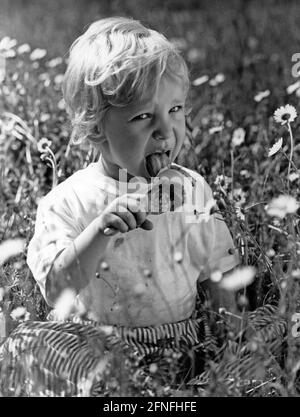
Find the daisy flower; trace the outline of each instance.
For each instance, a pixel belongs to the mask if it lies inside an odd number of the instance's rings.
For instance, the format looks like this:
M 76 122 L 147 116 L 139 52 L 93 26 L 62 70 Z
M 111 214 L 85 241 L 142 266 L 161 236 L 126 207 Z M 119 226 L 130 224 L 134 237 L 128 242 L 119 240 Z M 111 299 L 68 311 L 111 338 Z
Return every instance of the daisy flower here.
M 51 141 L 46 138 L 42 138 L 37 144 L 38 151 L 41 153 L 43 153 L 47 152 L 50 147 L 52 143 Z
M 35 61 L 41 59 L 45 57 L 47 53 L 47 50 L 39 48 L 37 48 L 33 50 L 30 55 L 30 60 Z
M 5 262 L 11 258 L 16 256 L 22 253 L 25 248 L 25 240 L 21 238 L 17 238 L 15 239 L 10 239 L 3 241 L 0 245 L 0 265 L 4 264 Z
M 288 214 L 290 214 L 294 213 L 298 210 L 299 204 L 295 199 L 294 197 L 287 195 L 281 195 L 278 197 L 273 199 L 265 208 L 267 212 L 270 216 L 273 216 L 282 219 Z
M 286 106 L 282 106 L 275 111 L 274 114 L 274 119 L 277 123 L 281 123 L 281 125 L 285 125 L 284 124 L 293 122 L 297 117 L 297 113 L 295 107 L 288 104 Z
M 256 270 L 254 267 L 250 266 L 244 266 L 246 267 L 241 267 L 237 269 L 224 278 L 219 284 L 222 289 L 230 291 L 236 291 L 241 289 L 251 284 L 255 278 Z
M 243 143 L 245 139 L 245 135 L 246 133 L 244 129 L 240 127 L 240 128 L 235 129 L 233 133 L 232 140 L 232 146 L 234 147 L 239 146 Z
M 31 50 L 30 45 L 25 43 L 25 44 L 20 45 L 17 50 L 18 54 L 21 55 L 25 53 L 29 53 Z
M 12 312 L 11 310 L 10 316 L 13 320 L 18 321 L 26 321 L 30 319 L 30 314 L 26 309 L 26 308 L 22 306 L 18 306 L 20 307 L 16 307 Z

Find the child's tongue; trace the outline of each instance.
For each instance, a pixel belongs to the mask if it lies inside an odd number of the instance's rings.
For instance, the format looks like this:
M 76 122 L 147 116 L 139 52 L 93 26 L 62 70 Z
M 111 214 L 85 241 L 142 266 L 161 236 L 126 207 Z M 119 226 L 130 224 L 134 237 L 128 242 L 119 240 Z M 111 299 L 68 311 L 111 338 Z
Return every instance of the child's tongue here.
M 169 156 L 165 153 L 154 153 L 152 154 L 147 156 L 146 159 L 146 168 L 148 172 L 151 177 L 156 177 L 160 171 L 164 168 L 169 167 L 170 163 Z

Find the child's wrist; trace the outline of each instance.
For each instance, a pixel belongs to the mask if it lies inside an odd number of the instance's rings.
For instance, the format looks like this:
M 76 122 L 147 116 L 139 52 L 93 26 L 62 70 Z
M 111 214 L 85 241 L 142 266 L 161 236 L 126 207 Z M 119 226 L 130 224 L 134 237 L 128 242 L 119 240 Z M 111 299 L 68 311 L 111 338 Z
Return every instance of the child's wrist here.
M 106 225 L 103 221 L 102 216 L 99 216 L 94 220 L 96 229 L 96 233 L 98 237 L 103 237 L 108 238 L 112 236 L 113 235 L 108 233 L 108 229 L 112 229 L 110 227 Z

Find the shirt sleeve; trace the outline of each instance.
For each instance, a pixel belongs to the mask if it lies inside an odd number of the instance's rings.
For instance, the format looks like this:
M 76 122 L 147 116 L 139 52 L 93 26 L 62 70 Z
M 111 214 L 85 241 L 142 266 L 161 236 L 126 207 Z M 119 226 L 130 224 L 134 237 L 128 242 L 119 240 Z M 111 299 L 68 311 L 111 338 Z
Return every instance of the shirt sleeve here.
M 228 228 L 221 214 L 219 213 L 215 213 L 210 221 L 213 223 L 213 230 L 212 243 L 210 253 L 208 260 L 208 265 L 209 271 L 213 271 L 218 270 L 224 273 L 236 267 L 239 263 L 239 259 L 238 250 L 235 248 L 232 237 Z
M 37 212 L 34 235 L 29 244 L 27 255 L 27 263 L 32 273 L 40 288 L 41 292 L 47 303 L 51 304 L 46 296 L 46 279 L 52 267 L 54 262 L 63 250 L 69 246 L 80 233 L 77 222 L 75 220 L 72 211 L 65 201 L 55 197 L 55 192 L 51 196 L 47 196 L 42 199 L 38 205 Z
M 234 245 L 233 239 L 224 219 L 219 210 L 210 216 L 205 212 L 205 207 L 213 197 L 211 189 L 205 180 L 201 177 L 203 188 L 203 199 L 201 205 L 200 212 L 204 213 L 192 227 L 190 239 L 191 256 L 191 260 L 201 272 L 199 281 L 207 279 L 212 272 L 218 270 L 224 273 L 234 268 L 240 263 L 238 252 Z

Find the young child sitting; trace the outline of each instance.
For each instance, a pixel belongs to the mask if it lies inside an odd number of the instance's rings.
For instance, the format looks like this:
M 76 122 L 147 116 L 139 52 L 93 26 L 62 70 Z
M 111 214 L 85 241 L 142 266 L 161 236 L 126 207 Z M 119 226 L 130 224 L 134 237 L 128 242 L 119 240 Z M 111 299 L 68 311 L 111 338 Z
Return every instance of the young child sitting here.
M 63 378 L 70 382 L 76 395 L 76 383 L 94 367 L 100 359 L 90 350 L 88 338 L 94 336 L 98 339 L 102 325 L 110 325 L 123 342 L 134 347 L 142 355 L 150 355 L 171 347 L 182 346 L 193 348 L 201 346 L 205 336 L 204 318 L 195 309 L 198 282 L 206 288 L 211 272 L 217 270 L 225 273 L 239 264 L 230 233 L 219 212 L 202 218 L 203 209 L 212 198 L 210 187 L 199 174 L 174 163 L 182 147 L 186 133 L 185 121 L 186 113 L 185 104 L 189 86 L 187 66 L 177 50 L 164 36 L 132 19 L 116 17 L 97 21 L 73 44 L 63 86 L 64 96 L 73 126 L 72 139 L 74 143 L 89 142 L 101 153 L 100 159 L 74 174 L 51 191 L 38 205 L 35 232 L 28 249 L 28 264 L 48 304 L 52 307 L 67 288 L 74 294 L 73 311 L 84 311 L 86 320 L 81 322 L 60 322 L 54 307 L 50 322 L 42 323 L 24 323 L 9 337 L 4 347 L 6 354 L 12 353 L 15 361 L 20 353 L 29 351 L 39 358 L 39 365 L 48 379 Z M 184 179 L 183 203 L 166 210 L 158 209 L 156 200 L 150 208 L 149 200 L 157 198 L 154 179 L 163 178 L 170 180 Z M 184 210 L 184 203 L 196 188 L 196 209 L 191 213 Z M 160 198 L 167 203 L 169 196 L 160 189 Z

